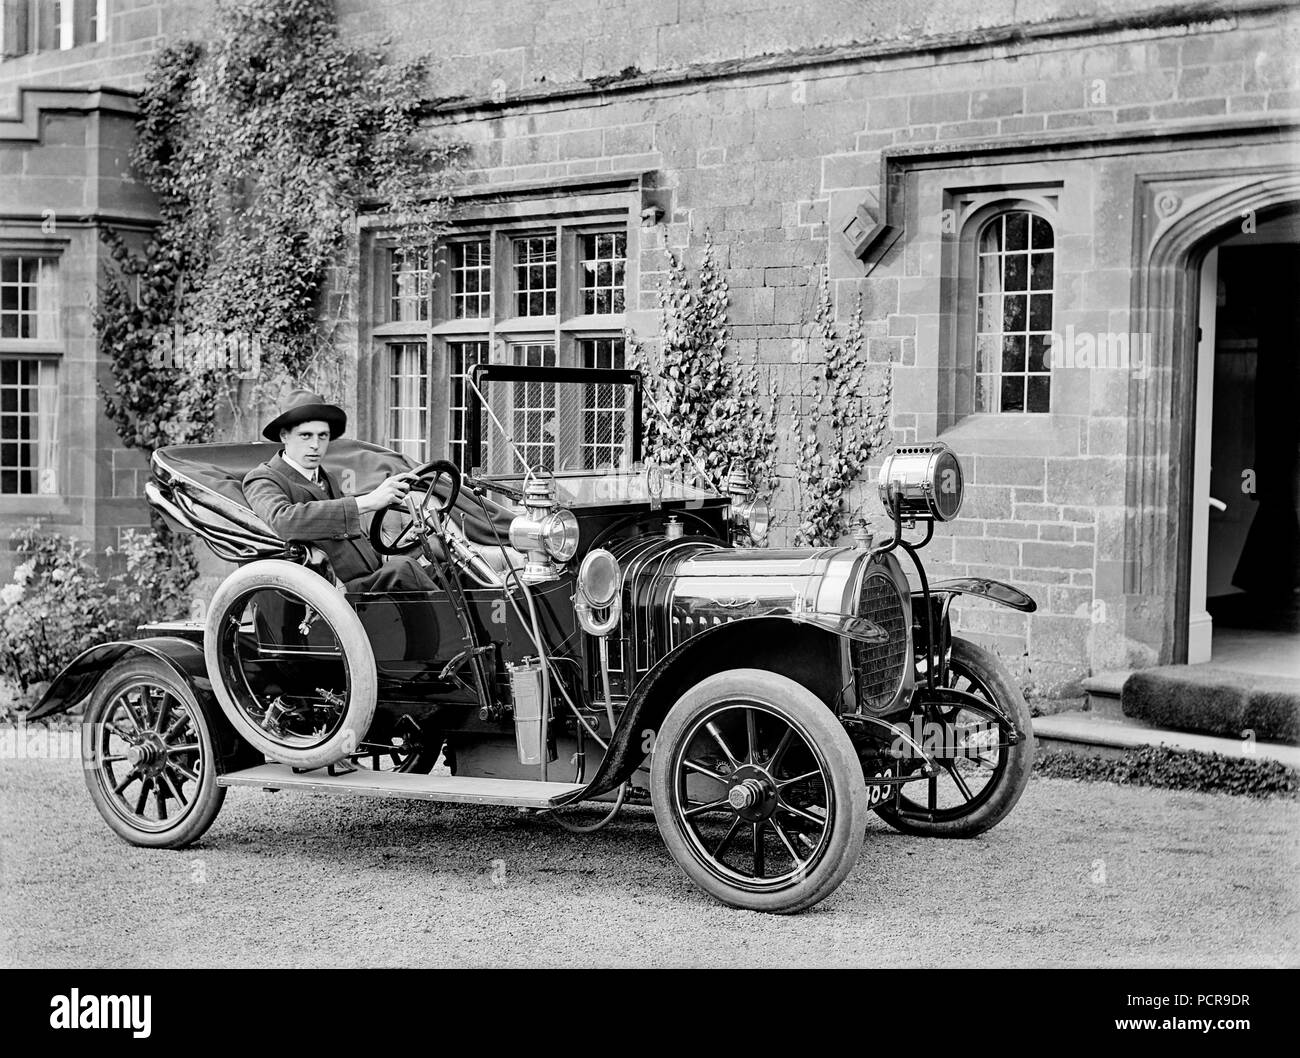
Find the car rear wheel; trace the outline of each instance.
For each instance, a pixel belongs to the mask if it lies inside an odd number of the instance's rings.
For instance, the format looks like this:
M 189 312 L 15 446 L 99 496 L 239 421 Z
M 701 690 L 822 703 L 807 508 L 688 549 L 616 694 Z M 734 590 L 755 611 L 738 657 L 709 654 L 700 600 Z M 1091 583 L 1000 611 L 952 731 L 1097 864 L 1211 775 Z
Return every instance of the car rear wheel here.
M 723 903 L 751 910 L 790 914 L 807 908 L 829 896 L 851 872 L 862 847 L 869 806 L 860 763 L 846 731 L 831 711 L 809 689 L 778 673 L 738 668 L 706 678 L 682 696 L 669 713 L 655 741 L 651 766 L 652 803 L 661 835 L 678 865 L 692 881 Z
M 947 686 L 996 704 L 1014 723 L 1023 738 L 1016 745 L 1006 745 L 1006 729 L 997 712 L 971 704 L 939 706 L 939 717 L 956 733 L 954 741 L 964 741 L 963 750 L 942 761 L 938 775 L 901 786 L 898 800 L 878 807 L 879 816 L 900 832 L 923 836 L 963 838 L 975 836 L 993 827 L 1011 811 L 1026 787 L 1032 771 L 1035 745 L 1029 708 L 1003 663 L 992 653 L 967 640 L 954 637 Z
M 98 682 L 82 720 L 82 748 L 85 779 L 92 801 L 109 826 L 126 841 L 143 847 L 180 848 L 193 843 L 210 827 L 224 800 L 226 789 L 217 785 L 217 767 L 211 721 L 185 682 L 166 664 L 152 657 L 134 657 L 119 662 Z

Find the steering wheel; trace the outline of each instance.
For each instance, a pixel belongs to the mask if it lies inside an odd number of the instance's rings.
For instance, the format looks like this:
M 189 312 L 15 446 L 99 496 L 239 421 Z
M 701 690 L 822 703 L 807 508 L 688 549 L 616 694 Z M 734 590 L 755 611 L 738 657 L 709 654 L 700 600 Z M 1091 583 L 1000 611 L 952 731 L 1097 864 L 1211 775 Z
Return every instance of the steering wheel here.
M 384 542 L 382 530 L 385 512 L 377 512 L 371 521 L 369 535 L 371 544 L 377 552 L 383 555 L 403 554 L 416 544 L 415 535 L 427 531 L 427 510 L 432 499 L 434 511 L 441 516 L 452 510 L 459 496 L 462 480 L 461 472 L 455 464 L 445 460 L 435 460 L 417 467 L 413 472 L 412 489 L 428 479 L 423 486 L 425 494 L 420 506 L 420 519 L 405 526 L 391 542 Z M 434 492 L 434 486 L 444 474 L 449 478 L 450 484 L 446 499 L 439 502 Z M 392 505 L 386 510 L 406 510 L 402 506 Z

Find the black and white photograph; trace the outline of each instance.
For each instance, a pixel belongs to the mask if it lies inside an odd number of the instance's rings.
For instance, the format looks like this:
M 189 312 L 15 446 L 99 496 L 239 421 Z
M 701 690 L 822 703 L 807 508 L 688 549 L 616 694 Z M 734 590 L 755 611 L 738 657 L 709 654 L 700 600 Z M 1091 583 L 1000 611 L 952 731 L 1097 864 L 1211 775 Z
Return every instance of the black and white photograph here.
M 35 1023 L 82 1040 L 145 1037 L 182 1013 L 142 984 L 173 970 L 1012 970 L 1205 972 L 1115 988 L 1080 1031 L 1251 1036 L 1286 1014 L 1227 973 L 1300 967 L 1300 2 L 1288 0 L 0 0 L 0 968 L 42 975 Z M 280 976 L 213 986 L 269 1010 Z

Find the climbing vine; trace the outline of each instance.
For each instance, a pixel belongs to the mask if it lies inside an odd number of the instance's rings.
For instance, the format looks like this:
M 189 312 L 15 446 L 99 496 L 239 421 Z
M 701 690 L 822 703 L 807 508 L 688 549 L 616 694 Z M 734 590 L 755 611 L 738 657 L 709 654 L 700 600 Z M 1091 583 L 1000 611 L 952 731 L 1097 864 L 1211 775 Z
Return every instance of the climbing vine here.
M 796 479 L 802 518 L 795 537 L 797 545 L 831 545 L 846 533 L 852 512 L 847 509 L 850 488 L 859 481 L 869 460 L 887 439 L 891 383 L 889 366 L 884 367 L 882 382 L 870 390 L 860 293 L 842 335 L 836 323 L 828 279 L 823 269 L 820 277 L 817 306 L 812 325 L 812 340 L 824 350 L 824 363 L 808 365 L 807 390 L 801 370 L 799 391 L 791 396 L 790 423 L 796 442 Z M 810 358 L 800 357 L 801 365 Z
M 428 245 L 444 223 L 459 145 L 418 137 L 418 111 L 426 70 L 424 61 L 389 63 L 378 49 L 357 49 L 340 41 L 331 0 L 220 0 L 213 37 L 171 45 L 156 58 L 142 95 L 132 164 L 157 198 L 161 222 L 142 245 L 112 231 L 105 235 L 112 256 L 97 312 L 97 330 L 111 361 L 113 385 L 104 395 L 108 414 L 125 445 L 150 450 L 164 444 L 202 442 L 213 436 L 219 400 L 237 411 L 290 381 L 318 385 L 341 374 L 339 330 L 343 317 L 358 216 L 370 204 L 407 250 Z
M 668 420 L 665 424 L 652 411 L 644 417 L 643 447 L 658 465 L 683 480 L 696 480 L 702 471 L 708 486 L 724 492 L 728 473 L 735 462 L 744 466 L 759 496 L 769 497 L 775 487 L 776 453 L 776 403 L 773 385 L 764 396 L 755 356 L 746 362 L 729 349 L 728 286 L 717 267 L 712 236 L 706 231 L 697 279 L 693 283 L 683 257 L 668 251 L 668 275 L 658 290 L 661 332 L 657 350 L 639 344 L 629 334 L 630 362 L 644 372 L 646 392 Z

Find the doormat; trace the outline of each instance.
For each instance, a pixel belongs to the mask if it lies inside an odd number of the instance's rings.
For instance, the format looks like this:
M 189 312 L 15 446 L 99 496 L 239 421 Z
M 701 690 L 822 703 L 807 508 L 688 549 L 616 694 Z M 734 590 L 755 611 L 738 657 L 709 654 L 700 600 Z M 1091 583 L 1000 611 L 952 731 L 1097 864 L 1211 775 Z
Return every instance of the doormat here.
M 1300 681 L 1251 674 L 1205 665 L 1173 665 L 1141 670 L 1130 675 L 1121 689 L 1121 707 L 1124 715 L 1164 728 L 1217 735 L 1222 737 L 1279 742 L 1300 746 Z

